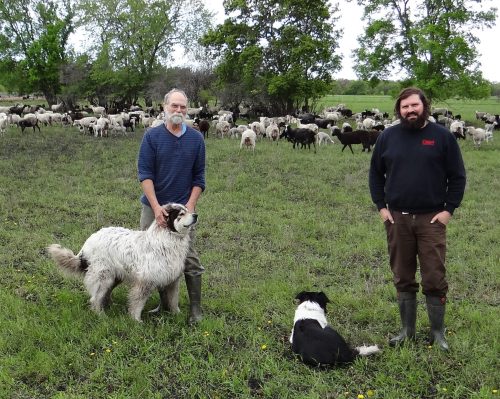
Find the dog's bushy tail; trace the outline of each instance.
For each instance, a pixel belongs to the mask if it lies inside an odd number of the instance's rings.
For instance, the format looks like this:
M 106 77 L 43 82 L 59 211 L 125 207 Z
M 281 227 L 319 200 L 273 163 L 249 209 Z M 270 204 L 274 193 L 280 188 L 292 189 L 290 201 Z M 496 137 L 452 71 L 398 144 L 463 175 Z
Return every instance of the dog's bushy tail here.
M 367 356 L 380 352 L 380 348 L 376 345 L 367 346 L 363 345 L 364 346 L 356 347 L 355 350 L 359 356 Z
M 47 251 L 60 269 L 67 274 L 80 276 L 85 273 L 86 269 L 82 267 L 82 263 L 80 258 L 75 255 L 71 250 L 63 247 L 58 244 L 52 244 L 47 247 Z

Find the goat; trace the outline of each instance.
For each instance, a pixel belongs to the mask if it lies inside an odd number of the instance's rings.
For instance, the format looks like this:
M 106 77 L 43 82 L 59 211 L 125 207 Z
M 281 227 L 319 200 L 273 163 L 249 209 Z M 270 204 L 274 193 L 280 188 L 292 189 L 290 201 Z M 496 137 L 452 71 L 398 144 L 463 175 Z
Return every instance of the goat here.
M 366 149 L 369 153 L 371 150 L 371 145 L 375 144 L 377 138 L 381 131 L 373 130 L 364 130 L 346 131 L 342 132 L 338 127 L 334 126 L 331 129 L 332 136 L 336 136 L 343 145 L 342 153 L 346 147 L 349 147 L 353 155 L 352 144 L 363 144 L 363 153 Z
M 40 127 L 38 124 L 38 119 L 35 118 L 34 120 L 31 118 L 22 118 L 18 123 L 18 125 L 21 129 L 22 133 L 24 133 L 25 128 L 32 127 L 34 132 L 36 131 L 35 128 L 38 128 L 39 132 L 41 132 Z
M 205 119 L 201 119 L 198 124 L 199 129 L 205 139 L 208 138 L 208 134 L 210 127 L 210 123 L 209 121 Z
M 314 151 L 316 154 L 316 134 L 312 130 L 305 128 L 298 128 L 292 129 L 289 124 L 283 132 L 280 137 L 280 138 L 284 137 L 289 141 L 293 143 L 293 149 L 301 143 L 301 148 L 305 148 L 306 144 L 310 150 L 310 146 L 312 143 L 314 147 Z

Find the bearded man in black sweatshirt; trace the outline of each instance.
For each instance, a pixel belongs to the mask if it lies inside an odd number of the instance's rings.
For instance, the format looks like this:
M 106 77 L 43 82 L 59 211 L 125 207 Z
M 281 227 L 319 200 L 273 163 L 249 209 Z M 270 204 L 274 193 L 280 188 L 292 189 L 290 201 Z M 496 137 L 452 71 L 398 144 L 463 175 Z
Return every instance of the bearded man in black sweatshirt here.
M 400 333 L 388 342 L 392 347 L 410 339 L 415 340 L 416 311 L 417 307 L 416 294 L 420 288 L 416 280 L 417 257 L 420 269 L 422 292 L 426 297 L 427 310 L 431 326 L 430 343 L 436 343 L 442 350 L 449 350 L 444 333 L 444 321 L 446 298 L 448 287 L 445 270 L 446 239 L 446 226 L 463 198 L 466 181 L 465 170 L 459 146 L 453 135 L 444 127 L 429 121 L 430 104 L 423 92 L 417 88 L 407 88 L 400 93 L 395 105 L 395 112 L 401 122 L 388 128 L 379 136 L 372 156 L 369 177 L 369 184 L 371 196 L 378 209 L 386 228 L 390 262 L 397 294 L 402 327 Z

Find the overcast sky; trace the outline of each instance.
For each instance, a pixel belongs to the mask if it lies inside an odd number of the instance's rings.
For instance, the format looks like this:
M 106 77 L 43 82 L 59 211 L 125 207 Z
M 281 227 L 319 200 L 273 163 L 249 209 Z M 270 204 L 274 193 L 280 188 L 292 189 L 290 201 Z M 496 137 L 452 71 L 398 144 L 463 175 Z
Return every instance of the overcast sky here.
M 344 32 L 339 49 L 343 56 L 343 69 L 335 74 L 333 78 L 357 79 L 352 69 L 351 50 L 357 47 L 357 37 L 363 32 L 363 25 L 361 18 L 363 13 L 361 7 L 354 1 L 347 4 L 345 0 L 338 0 L 340 4 L 341 14 L 339 21 L 339 27 L 344 28 Z M 497 16 L 497 22 L 495 28 L 484 31 L 475 32 L 481 41 L 478 47 L 478 51 L 481 55 L 479 59 L 484 78 L 496 82 L 500 82 L 500 52 L 498 49 L 498 43 L 500 39 L 500 17 Z M 224 20 L 224 9 L 222 4 L 222 0 L 204 0 L 208 9 L 216 13 L 216 21 L 221 24 Z

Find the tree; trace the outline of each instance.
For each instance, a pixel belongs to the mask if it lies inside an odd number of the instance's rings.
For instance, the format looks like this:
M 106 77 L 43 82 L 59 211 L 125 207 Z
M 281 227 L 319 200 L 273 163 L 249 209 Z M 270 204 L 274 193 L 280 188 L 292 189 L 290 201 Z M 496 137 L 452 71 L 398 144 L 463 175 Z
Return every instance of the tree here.
M 0 55 L 3 65 L 16 65 L 16 70 L 3 75 L 12 90 L 16 85 L 19 92 L 31 92 L 38 91 L 44 94 L 49 104 L 55 103 L 60 90 L 59 77 L 60 67 L 66 63 L 66 47 L 69 35 L 74 29 L 73 23 L 74 13 L 70 0 L 53 1 L 31 0 L 0 0 Z
M 495 20 L 496 9 L 483 7 L 475 11 L 475 4 L 484 2 L 475 0 L 358 0 L 358 4 L 363 5 L 365 18 L 369 22 L 363 35 L 358 38 L 360 48 L 355 50 L 356 64 L 355 70 L 360 77 L 365 80 L 388 78 L 394 72 L 404 75 L 403 85 L 416 85 L 423 89 L 431 98 L 444 99 L 454 96 L 469 98 L 480 98 L 488 95 L 489 85 L 482 77 L 477 60 L 477 51 L 475 46 L 478 40 L 471 31 L 478 26 L 485 28 L 491 27 Z
M 214 57 L 219 57 L 220 63 L 216 69 L 219 80 L 220 87 L 229 86 L 237 89 L 234 93 L 245 93 L 247 102 L 252 103 L 263 103 L 273 107 L 272 112 L 279 113 L 290 113 L 300 105 L 309 106 L 309 102 L 328 93 L 333 72 L 339 69 L 341 57 L 335 54 L 341 32 L 334 28 L 336 19 L 334 15 L 339 9 L 328 6 L 328 0 L 310 0 L 306 2 L 299 0 L 225 0 L 224 5 L 226 14 L 230 16 L 223 24 L 208 32 L 202 41 Z M 236 107 L 237 103 L 227 104 Z
M 149 95 L 148 85 L 164 68 L 172 58 L 175 46 L 182 46 L 187 48 L 199 38 L 210 25 L 211 14 L 205 8 L 201 0 L 105 0 L 97 2 L 93 0 L 81 0 L 80 7 L 82 18 L 80 22 L 95 40 L 92 50 L 97 55 L 96 60 L 103 68 L 93 68 L 93 76 L 97 82 L 113 83 L 114 95 L 118 94 L 124 103 L 133 103 L 139 95 L 145 96 L 146 105 L 151 105 L 152 99 Z M 112 94 L 107 92 L 108 97 Z

